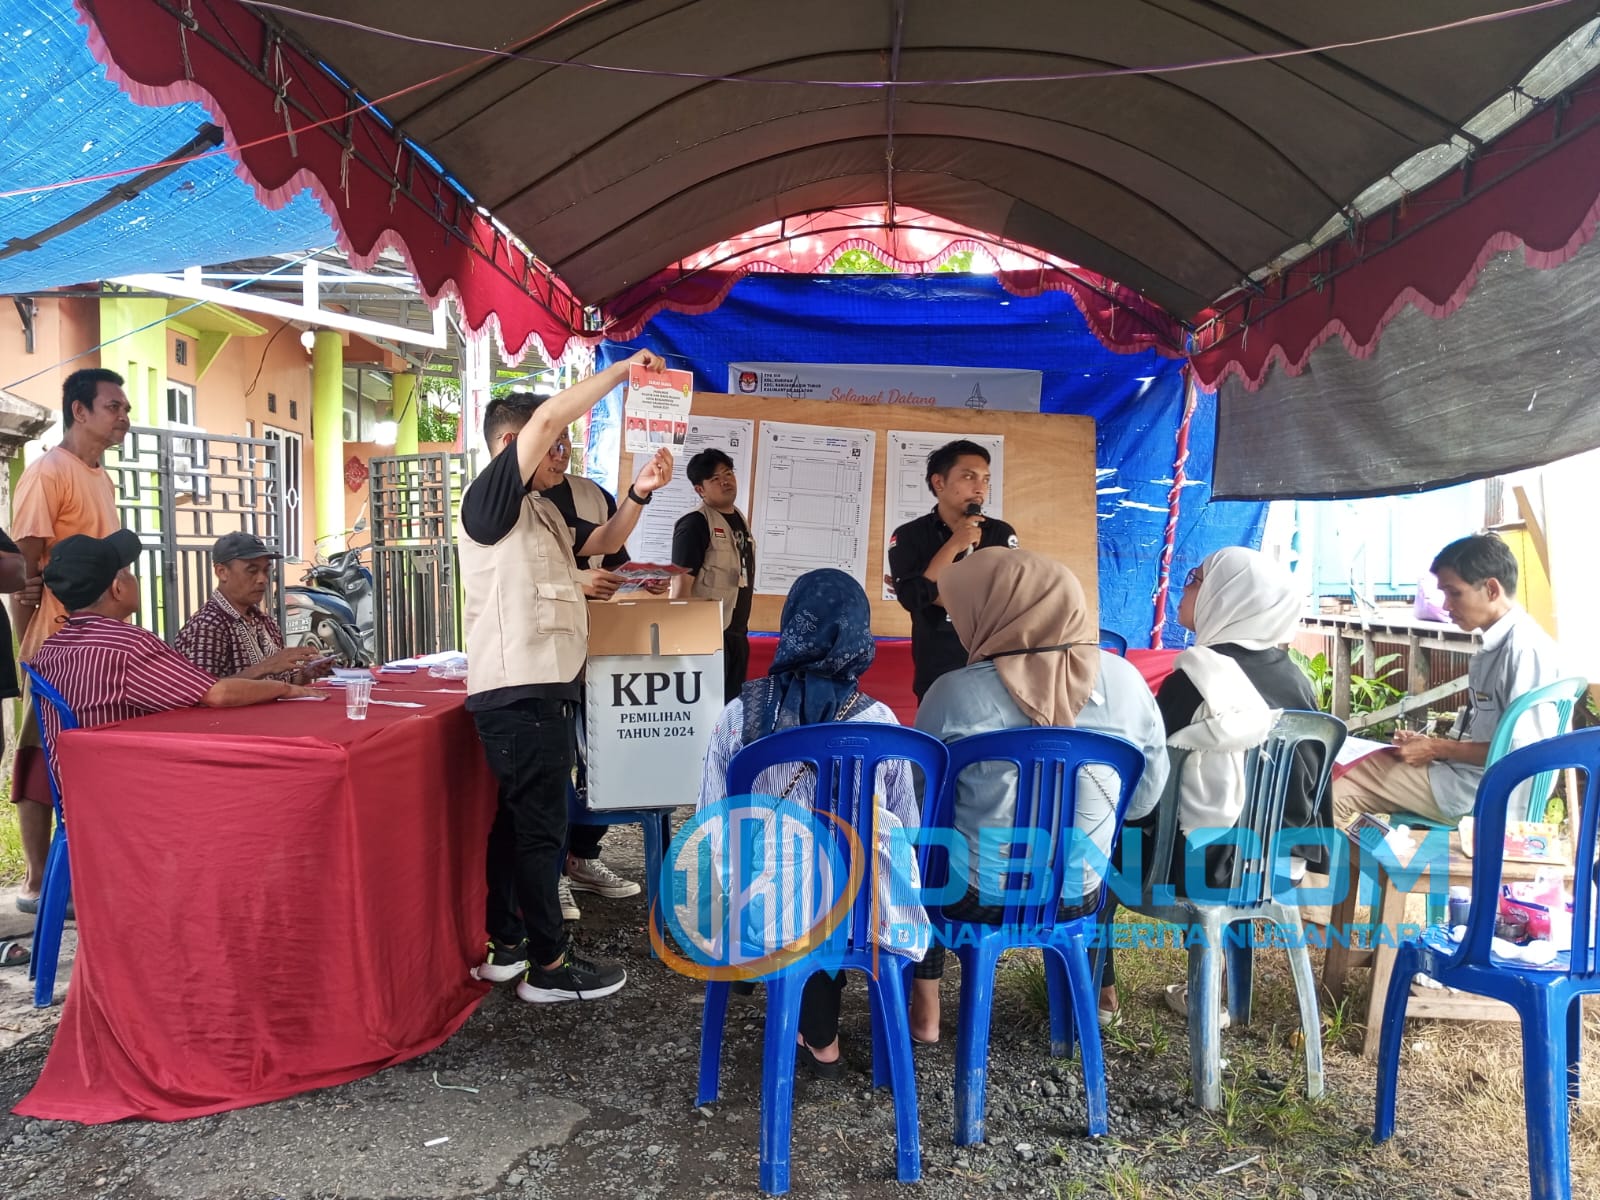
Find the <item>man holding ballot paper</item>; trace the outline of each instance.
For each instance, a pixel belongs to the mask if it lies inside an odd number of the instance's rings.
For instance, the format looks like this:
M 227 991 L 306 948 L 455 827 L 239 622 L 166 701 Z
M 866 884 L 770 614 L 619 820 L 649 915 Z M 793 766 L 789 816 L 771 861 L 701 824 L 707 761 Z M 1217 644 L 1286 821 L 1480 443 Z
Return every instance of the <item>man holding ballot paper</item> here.
M 488 844 L 486 924 L 490 941 L 486 961 L 474 970 L 475 977 L 497 983 L 520 978 L 518 996 L 529 1003 L 600 999 L 621 989 L 627 978 L 621 964 L 580 954 L 567 935 L 558 898 L 561 857 L 567 834 L 567 788 L 574 764 L 576 708 L 587 651 L 588 619 L 573 538 L 559 510 L 536 491 L 541 468 L 553 466 L 569 425 L 627 377 L 630 366 L 661 367 L 659 356 L 643 350 L 552 397 L 492 401 L 484 416 L 484 438 L 495 458 L 468 488 L 462 503 L 459 553 L 465 600 L 464 624 L 469 673 L 467 702 L 498 784 L 498 809 Z M 650 493 L 670 478 L 670 456 L 663 467 L 653 457 L 597 543 L 582 541 L 585 554 L 618 550 Z

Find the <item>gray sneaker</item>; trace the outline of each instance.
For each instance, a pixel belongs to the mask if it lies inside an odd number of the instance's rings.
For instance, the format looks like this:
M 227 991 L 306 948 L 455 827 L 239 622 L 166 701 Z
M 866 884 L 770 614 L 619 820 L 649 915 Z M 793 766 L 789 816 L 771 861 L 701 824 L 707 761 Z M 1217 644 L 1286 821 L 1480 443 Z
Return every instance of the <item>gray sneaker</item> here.
M 619 877 L 601 858 L 585 859 L 568 856 L 566 878 L 572 890 L 592 893 L 611 899 L 631 897 L 640 894 L 641 888 L 638 883 Z
M 564 921 L 577 921 L 581 919 L 581 912 L 574 899 L 569 879 L 564 875 L 558 878 L 558 898 L 562 916 Z

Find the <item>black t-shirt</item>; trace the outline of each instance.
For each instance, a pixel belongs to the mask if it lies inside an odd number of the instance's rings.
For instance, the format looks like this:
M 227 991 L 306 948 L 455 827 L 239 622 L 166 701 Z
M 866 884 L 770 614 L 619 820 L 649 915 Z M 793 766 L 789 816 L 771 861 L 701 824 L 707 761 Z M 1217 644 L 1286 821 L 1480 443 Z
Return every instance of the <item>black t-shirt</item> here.
M 0 646 L 5 647 L 0 652 L 0 699 L 18 698 L 21 694 L 18 684 L 18 674 L 12 647 L 12 627 L 4 604 L 0 604 Z M 18 547 L 8 535 L 0 531 L 0 552 L 16 554 L 20 552 Z
M 1237 662 L 1268 707 L 1287 710 L 1317 711 L 1316 697 L 1306 676 L 1281 647 L 1255 651 L 1234 644 L 1219 644 L 1209 648 Z M 1318 751 L 1303 746 L 1297 753 L 1290 787 L 1285 801 L 1284 828 L 1333 827 L 1331 796 L 1324 796 L 1320 812 L 1313 793 L 1320 767 Z M 1180 670 L 1169 675 L 1158 689 L 1157 700 L 1168 736 L 1193 723 L 1203 698 L 1187 674 Z M 1300 845 L 1294 851 L 1316 869 L 1322 869 L 1325 857 L 1320 846 Z
M 517 448 L 514 442 L 498 454 L 469 486 L 462 499 L 461 518 L 465 534 L 481 545 L 492 546 L 503 540 L 515 527 L 530 487 L 530 481 L 522 478 L 517 455 Z M 501 708 L 527 699 L 552 699 L 577 701 L 581 696 L 582 671 L 571 681 L 514 686 L 470 694 L 465 707 L 472 712 Z M 574 518 L 567 518 L 569 528 L 573 528 L 577 545 L 582 545 L 597 526 Z
M 554 487 L 543 490 L 540 494 L 558 509 L 569 528 L 574 531 L 574 554 L 578 554 L 591 531 L 598 527 L 577 517 L 572 487 L 568 479 L 564 479 Z M 604 569 L 614 570 L 632 560 L 625 546 L 615 552 L 604 556 L 601 565 Z M 617 506 L 615 498 L 604 489 L 599 488 L 606 504 L 608 519 L 616 513 Z M 578 536 L 580 532 L 585 533 L 581 541 Z
M 889 567 L 898 602 L 911 614 L 915 694 L 920 700 L 938 677 L 967 665 L 968 657 L 944 610 L 937 602 L 937 586 L 922 573 L 951 536 L 951 531 L 935 510 L 897 528 L 891 538 L 888 554 Z M 1019 546 L 1014 528 L 1002 520 L 988 516 L 981 527 L 979 548 Z
M 744 517 L 735 509 L 724 516 L 733 532 L 736 551 L 740 557 L 745 585 L 739 588 L 734 604 L 732 618 L 725 632 L 732 635 L 748 634 L 748 623 L 752 600 L 755 567 L 753 543 Z M 679 518 L 674 527 L 671 552 L 672 564 L 697 573 L 704 563 L 711 539 L 710 523 L 698 508 Z

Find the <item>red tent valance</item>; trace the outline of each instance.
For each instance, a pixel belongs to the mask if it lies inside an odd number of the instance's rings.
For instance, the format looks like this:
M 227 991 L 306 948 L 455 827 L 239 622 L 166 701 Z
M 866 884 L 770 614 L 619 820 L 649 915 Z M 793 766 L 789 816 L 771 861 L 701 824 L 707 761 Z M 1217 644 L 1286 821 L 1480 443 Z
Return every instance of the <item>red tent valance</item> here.
M 1182 357 L 1186 334 L 1181 324 L 1145 297 L 1107 278 L 1039 252 L 913 209 L 897 206 L 893 226 L 886 222 L 883 206 L 851 206 L 774 223 L 724 241 L 669 268 L 622 292 L 605 308 L 604 336 L 617 340 L 631 340 L 661 310 L 695 314 L 714 311 L 739 279 L 754 272 L 826 273 L 849 251 L 862 251 L 900 273 L 932 272 L 962 252 L 971 252 L 984 264 L 993 264 L 997 281 L 1015 296 L 1035 296 L 1047 291 L 1063 291 L 1073 298 L 1095 336 L 1112 352 L 1131 353 L 1152 349 L 1170 357 Z
M 1565 262 L 1594 235 L 1600 208 L 1600 85 L 1592 81 L 1568 92 L 1424 189 L 1352 229 L 1350 236 L 1331 242 L 1269 281 L 1258 295 L 1238 294 L 1217 306 L 1215 320 L 1199 328 L 1192 360 L 1201 385 L 1211 390 L 1232 374 L 1254 391 L 1274 362 L 1291 375 L 1300 374 L 1313 350 L 1337 335 L 1355 357 L 1370 357 L 1386 325 L 1409 304 L 1439 319 L 1461 307 L 1484 265 L 1496 254 L 1522 247 L 1529 265 L 1542 270 Z
M 198 101 L 226 132 L 226 151 L 240 160 L 240 173 L 269 207 L 279 207 L 305 187 L 312 190 L 327 211 L 355 266 L 369 266 L 386 247 L 400 251 L 430 301 L 455 295 L 470 331 L 495 328 L 509 359 L 520 358 L 535 338 L 553 360 L 582 329 L 582 305 L 548 269 L 524 252 L 403 136 L 337 80 L 266 26 L 255 13 L 228 0 L 186 6 L 182 18 L 155 0 L 77 0 L 95 57 L 136 102 L 155 105 Z

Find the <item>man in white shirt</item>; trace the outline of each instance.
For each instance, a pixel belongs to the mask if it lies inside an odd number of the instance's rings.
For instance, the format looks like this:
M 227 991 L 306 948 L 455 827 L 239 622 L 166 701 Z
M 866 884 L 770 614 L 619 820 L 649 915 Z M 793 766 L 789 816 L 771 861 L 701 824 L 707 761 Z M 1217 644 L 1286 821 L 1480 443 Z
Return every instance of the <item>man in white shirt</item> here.
M 1491 742 L 1502 715 L 1518 697 L 1562 678 L 1555 642 L 1515 600 L 1519 568 L 1507 545 L 1492 533 L 1461 538 L 1442 549 L 1432 564 L 1450 618 L 1464 630 L 1482 630 L 1482 644 L 1468 664 L 1469 698 L 1447 738 L 1401 730 L 1394 739 L 1398 753 L 1375 753 L 1361 760 L 1333 784 L 1334 819 L 1338 828 L 1346 828 L 1360 812 L 1412 813 L 1452 827 L 1472 811 Z M 1515 749 L 1556 734 L 1554 707 L 1541 704 L 1519 721 L 1511 740 Z

